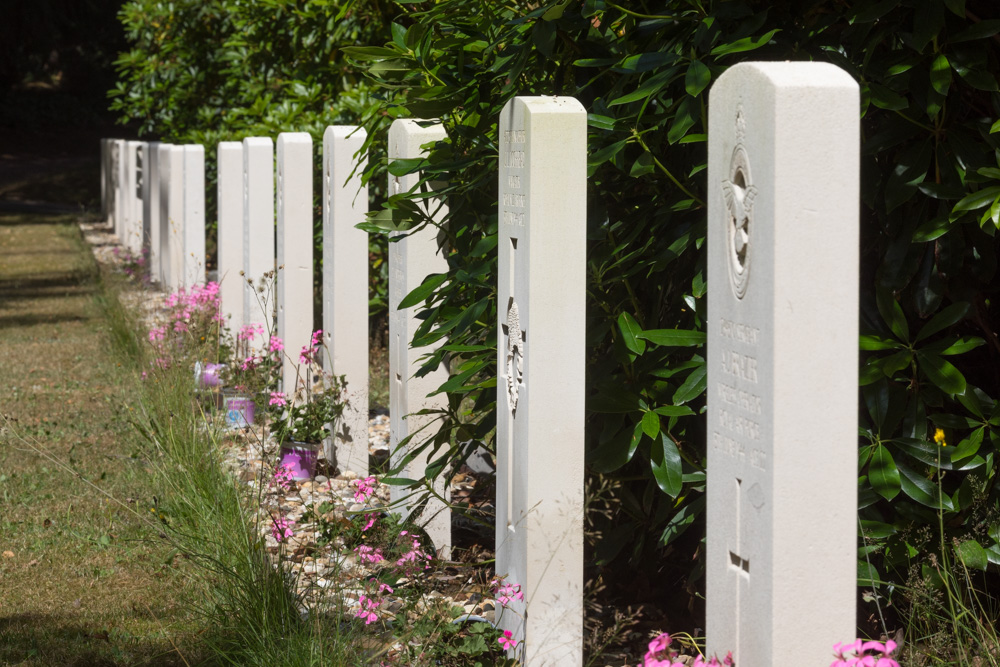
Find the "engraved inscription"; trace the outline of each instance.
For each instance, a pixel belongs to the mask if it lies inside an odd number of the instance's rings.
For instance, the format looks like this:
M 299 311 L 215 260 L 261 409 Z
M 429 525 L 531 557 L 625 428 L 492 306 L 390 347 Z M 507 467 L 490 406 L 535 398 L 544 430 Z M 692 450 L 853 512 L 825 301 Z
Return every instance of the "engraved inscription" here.
M 525 166 L 526 159 L 523 145 L 526 141 L 526 131 L 522 130 L 504 130 L 501 134 L 501 167 L 506 170 L 505 187 L 501 193 L 500 206 L 500 219 L 503 224 L 521 227 L 525 226 L 526 220 L 525 211 L 528 205 L 528 194 L 524 192 L 516 192 L 522 189 L 522 171 Z
M 759 421 L 765 410 L 762 397 L 758 394 L 755 385 L 759 384 L 759 373 L 756 348 L 762 334 L 758 327 L 720 317 L 719 332 L 724 346 L 728 341 L 735 349 L 727 346 L 722 349 L 720 359 L 722 373 L 730 379 L 717 382 L 712 391 L 716 400 L 713 409 L 718 430 L 713 432 L 712 439 L 714 449 L 764 472 L 767 466 L 767 454 L 760 444 L 763 438 L 763 430 Z

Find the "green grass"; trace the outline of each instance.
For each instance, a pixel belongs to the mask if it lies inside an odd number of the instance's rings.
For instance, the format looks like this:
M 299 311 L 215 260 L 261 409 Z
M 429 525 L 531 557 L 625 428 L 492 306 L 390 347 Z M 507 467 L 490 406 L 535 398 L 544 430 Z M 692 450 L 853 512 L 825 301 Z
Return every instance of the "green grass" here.
M 200 660 L 195 638 L 202 625 L 185 600 L 201 595 L 186 562 L 171 557 L 172 548 L 157 537 L 140 511 L 152 501 L 152 473 L 133 457 L 137 450 L 133 432 L 123 421 L 121 397 L 122 370 L 109 348 L 106 321 L 94 300 L 101 290 L 96 267 L 70 215 L 0 215 L 0 377 L 5 378 L 5 395 L 0 404 L 0 501 L 4 510 L 0 517 L 0 665 L 179 665 Z

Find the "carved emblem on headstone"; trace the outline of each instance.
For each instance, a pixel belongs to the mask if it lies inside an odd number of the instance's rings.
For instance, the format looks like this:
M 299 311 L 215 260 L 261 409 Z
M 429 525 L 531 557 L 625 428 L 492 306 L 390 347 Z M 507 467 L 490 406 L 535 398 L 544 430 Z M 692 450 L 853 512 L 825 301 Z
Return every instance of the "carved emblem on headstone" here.
M 729 271 L 736 296 L 741 299 L 745 295 L 750 269 L 751 258 L 750 245 L 753 226 L 753 205 L 758 191 L 752 182 L 748 156 L 744 144 L 746 124 L 741 106 L 737 111 L 736 120 L 736 143 L 730 163 L 729 178 L 722 181 L 722 190 L 725 201 L 727 221 L 727 243 Z
M 524 341 L 520 324 L 517 303 L 511 299 L 507 315 L 507 351 L 506 358 L 507 388 L 511 413 L 515 412 L 523 377 L 523 367 Z

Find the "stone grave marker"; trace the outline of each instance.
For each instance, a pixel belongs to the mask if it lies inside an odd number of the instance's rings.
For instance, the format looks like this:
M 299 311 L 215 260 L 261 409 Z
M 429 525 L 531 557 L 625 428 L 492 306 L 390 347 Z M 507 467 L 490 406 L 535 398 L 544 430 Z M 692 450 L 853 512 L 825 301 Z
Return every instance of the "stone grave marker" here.
M 114 204 L 113 227 L 115 235 L 120 244 L 123 240 L 123 221 L 125 206 L 127 172 L 126 167 L 126 140 L 113 140 L 113 150 L 115 166 L 114 171 Z
M 221 312 L 232 332 L 236 332 L 244 321 L 244 281 L 240 273 L 243 269 L 244 216 L 243 211 L 243 142 L 228 141 L 219 143 L 217 156 L 218 256 L 218 272 L 220 287 Z
M 109 190 L 108 186 L 110 170 L 109 168 L 110 160 L 110 151 L 109 144 L 110 140 L 106 138 L 100 138 L 100 158 L 101 162 L 100 173 L 100 183 L 102 219 L 107 221 L 109 208 L 108 203 L 108 198 Z
M 497 438 L 496 573 L 522 588 L 524 602 L 514 600 L 499 618 L 501 627 L 521 642 L 511 653 L 530 666 L 583 664 L 583 558 L 585 311 L 587 113 L 574 97 L 516 97 L 505 105 L 499 120 L 499 214 Z
M 308 133 L 300 132 L 279 134 L 277 141 L 277 172 L 276 195 L 277 225 L 276 260 L 278 266 L 276 299 L 277 313 L 277 330 L 285 345 L 282 367 L 282 389 L 291 399 L 299 384 L 299 351 L 310 344 L 313 320 L 313 172 L 312 139 Z M 301 382 L 305 383 L 307 370 L 302 369 Z
M 170 173 L 173 144 L 161 144 L 157 150 L 159 191 L 158 240 L 157 249 L 153 254 L 157 255 L 156 272 L 152 275 L 152 279 L 163 287 L 168 288 L 170 284 L 169 279 L 171 258 L 169 252 L 169 242 L 172 225 L 170 219 L 171 212 L 170 207 L 171 196 L 170 187 Z
M 708 140 L 707 535 L 707 651 L 722 656 L 731 650 L 738 665 L 829 664 L 833 643 L 850 641 L 855 635 L 857 484 L 856 476 L 858 337 L 859 92 L 856 82 L 843 70 L 823 62 L 740 63 L 723 73 L 710 91 Z
M 140 142 L 130 140 L 125 142 L 124 159 L 124 174 L 122 200 L 122 219 L 119 236 L 123 248 L 130 253 L 134 252 L 135 242 L 135 226 L 137 203 L 137 154 Z
M 183 145 L 183 166 L 184 217 L 182 241 L 183 241 L 183 286 L 188 288 L 205 282 L 206 260 L 205 237 L 205 189 L 204 166 L 205 159 L 204 146 L 197 144 Z
M 159 198 L 160 186 L 159 175 L 159 142 L 148 142 L 143 153 L 142 193 L 143 211 L 143 247 L 148 253 L 147 258 L 148 262 L 147 267 L 150 278 L 154 280 L 159 271 L 159 215 L 160 211 Z
M 184 145 L 172 145 L 168 148 L 169 158 L 169 166 L 167 172 L 169 180 L 169 195 L 167 220 L 168 226 L 168 232 L 165 240 L 166 244 L 166 252 L 164 256 L 168 262 L 166 271 L 168 291 L 175 291 L 183 285 L 184 279 L 184 265 L 183 246 L 185 193 L 184 188 Z
M 337 465 L 366 477 L 369 468 L 368 435 L 368 274 L 369 270 L 368 233 L 354 227 L 365 220 L 369 205 L 367 188 L 360 180 L 366 166 L 366 156 L 355 157 L 367 137 L 364 129 L 346 126 L 330 126 L 325 129 L 323 140 L 322 197 L 323 223 L 323 329 L 329 356 L 323 363 L 330 363 L 333 375 L 346 375 L 349 403 L 333 440 L 333 452 L 327 451 L 328 459 L 337 460 Z
M 273 286 L 268 285 L 262 293 L 258 291 L 262 276 L 275 270 L 274 157 L 273 141 L 268 137 L 250 137 L 243 140 L 243 207 L 244 215 L 243 268 L 245 275 L 244 286 L 244 325 L 258 324 L 262 326 L 265 334 L 271 330 L 273 311 Z M 256 335 L 251 342 L 257 350 L 263 346 L 264 338 Z
M 413 376 L 421 366 L 420 356 L 434 352 L 441 343 L 411 349 L 410 342 L 421 321 L 415 317 L 417 306 L 400 310 L 397 306 L 407 294 L 420 285 L 428 275 L 447 272 L 448 265 L 438 239 L 438 228 L 430 225 L 415 233 L 394 232 L 390 237 L 389 253 L 390 422 L 391 464 L 394 468 L 410 455 L 412 449 L 435 432 L 434 415 L 417 415 L 418 411 L 444 409 L 447 405 L 446 395 L 427 396 L 447 380 L 449 373 L 445 363 L 423 377 Z M 424 127 L 416 119 L 397 119 L 389 127 L 388 160 L 419 158 L 426 153 L 420 146 L 445 139 L 447 135 L 440 123 Z M 446 557 L 450 556 L 451 536 L 450 509 L 437 499 L 430 499 L 420 520 L 439 553 Z M 414 456 L 398 475 L 405 478 L 422 479 L 429 460 L 429 448 Z M 390 490 L 392 500 L 403 517 L 407 516 L 413 508 L 413 491 L 393 485 Z M 389 195 L 404 193 L 415 187 L 420 177 L 418 173 L 399 177 L 389 176 Z M 439 198 L 424 199 L 425 210 L 437 221 L 446 215 L 445 203 Z M 447 499 L 443 476 L 434 481 L 434 490 Z M 416 434 L 404 452 L 399 445 L 409 434 Z

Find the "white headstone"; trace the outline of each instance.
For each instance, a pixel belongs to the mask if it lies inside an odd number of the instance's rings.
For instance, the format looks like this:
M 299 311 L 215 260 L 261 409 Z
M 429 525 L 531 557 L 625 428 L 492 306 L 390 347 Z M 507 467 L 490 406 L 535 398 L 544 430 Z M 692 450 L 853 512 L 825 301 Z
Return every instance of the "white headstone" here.
M 170 176 L 172 160 L 172 144 L 160 144 L 157 152 L 159 189 L 159 209 L 158 222 L 159 230 L 156 235 L 158 239 L 157 247 L 152 252 L 156 257 L 156 272 L 151 275 L 152 279 L 165 288 L 169 287 L 171 257 L 170 256 L 169 242 L 172 226 L 170 219 L 171 213 L 170 209 L 171 195 L 170 188 L 171 180 Z
M 240 274 L 243 269 L 244 216 L 243 211 L 243 142 L 220 142 L 218 146 L 217 163 L 217 193 L 218 219 L 217 238 L 221 312 L 231 330 L 235 332 L 244 324 L 244 288 L 245 282 Z
M 737 665 L 827 665 L 833 643 L 851 641 L 856 631 L 857 414 L 859 247 L 859 91 L 851 75 L 830 64 L 805 62 L 742 63 L 727 70 L 712 87 L 709 100 L 707 418 L 708 447 L 706 580 L 708 652 L 722 655 L 731 650 Z
M 498 333 L 496 573 L 521 586 L 526 604 L 517 602 L 501 616 L 501 627 L 523 642 L 514 652 L 527 665 L 582 665 L 583 628 L 583 551 L 586 239 L 586 177 L 587 115 L 583 106 L 572 97 L 517 97 L 507 103 L 500 116 Z
M 148 267 L 149 275 L 152 280 L 158 280 L 160 256 L 159 252 L 160 184 L 159 167 L 160 163 L 159 150 L 161 144 L 157 142 L 149 142 L 143 157 L 143 176 L 142 180 L 143 196 L 144 248 L 148 249 Z
M 123 198 L 122 225 L 119 236 L 123 247 L 129 252 L 133 253 L 138 240 L 136 237 L 137 209 L 141 210 L 138 205 L 137 187 L 138 153 L 141 142 L 135 141 L 125 141 L 125 174 Z M 141 229 L 141 220 L 138 225 Z
M 147 221 L 144 216 L 145 210 L 145 204 L 144 197 L 146 193 L 145 181 L 146 167 L 145 163 L 148 153 L 148 142 L 135 142 L 134 155 L 134 175 L 135 181 L 133 223 L 133 231 L 131 239 L 131 250 L 135 256 L 140 256 L 145 245 L 147 229 L 146 230 Z
M 245 274 L 244 303 L 244 321 L 245 325 L 260 324 L 267 333 L 271 328 L 273 305 L 273 289 L 265 285 L 264 293 L 258 291 L 263 276 L 275 270 L 274 159 L 273 141 L 266 137 L 251 137 L 243 140 L 244 184 L 243 196 L 244 202 L 244 256 L 243 265 Z M 264 341 L 260 336 L 253 341 L 255 347 L 261 347 Z
M 125 204 L 127 189 L 126 185 L 127 175 L 127 162 L 126 158 L 127 140 L 113 140 L 113 151 L 115 164 L 114 175 L 114 206 L 113 227 L 115 235 L 119 242 L 123 243 L 123 235 Z
M 416 318 L 417 307 L 398 309 L 401 300 L 432 274 L 445 273 L 449 267 L 439 242 L 437 226 L 428 225 L 417 233 L 395 232 L 390 237 L 389 252 L 390 424 L 391 463 L 394 469 L 408 456 L 414 456 L 399 473 L 400 478 L 424 479 L 426 467 L 432 459 L 429 446 L 415 456 L 412 451 L 436 432 L 436 416 L 414 414 L 423 410 L 443 410 L 447 408 L 447 397 L 443 394 L 427 396 L 447 380 L 449 373 L 446 363 L 421 378 L 414 375 L 421 366 L 420 356 L 434 352 L 442 342 L 414 349 L 409 345 L 422 320 Z M 440 123 L 424 127 L 415 119 L 397 119 L 389 128 L 388 160 L 417 158 L 427 154 L 420 146 L 445 139 L 447 135 Z M 450 508 L 431 497 L 420 520 L 439 553 L 444 557 L 450 557 L 451 537 Z M 411 510 L 416 499 L 412 491 L 393 485 L 390 489 L 392 500 L 405 518 Z M 416 185 L 420 177 L 417 173 L 399 177 L 389 176 L 389 195 L 405 193 Z M 425 211 L 436 220 L 443 219 L 447 211 L 443 199 L 435 197 L 424 200 Z M 447 499 L 443 476 L 437 476 L 433 489 Z M 415 434 L 405 449 L 399 443 L 411 434 Z M 440 449 L 434 458 L 444 454 Z
M 172 145 L 168 148 L 169 158 L 169 167 L 167 173 L 169 180 L 169 189 L 168 214 L 167 218 L 168 230 L 166 241 L 167 250 L 165 256 L 168 260 L 166 283 L 170 291 L 175 291 L 184 284 L 184 205 L 185 201 L 184 182 L 184 145 Z
M 333 444 L 335 452 L 327 451 L 327 459 L 335 460 L 340 468 L 365 476 L 368 472 L 368 375 L 369 371 L 368 322 L 368 279 L 369 271 L 368 234 L 354 226 L 365 221 L 368 208 L 368 189 L 360 180 L 367 163 L 365 154 L 355 158 L 366 138 L 364 129 L 344 126 L 326 127 L 323 140 L 322 200 L 323 218 L 323 330 L 332 365 L 331 371 L 335 376 L 346 375 L 349 405 L 338 427 Z
M 314 298 L 313 279 L 313 179 L 312 138 L 307 132 L 279 133 L 277 144 L 277 168 L 276 201 L 277 220 L 276 261 L 278 267 L 276 303 L 277 309 L 277 330 L 285 345 L 282 367 L 282 391 L 292 397 L 300 384 L 298 352 L 310 343 L 313 321 Z M 303 369 L 301 382 L 307 380 Z
M 109 180 L 110 148 L 109 144 L 110 140 L 106 138 L 100 138 L 100 162 L 101 160 L 100 175 L 101 210 L 102 218 L 106 223 L 108 218 L 109 202 L 108 197 L 109 191 L 108 184 Z
M 183 145 L 184 177 L 183 271 L 183 281 L 186 288 L 205 282 L 206 258 L 205 233 L 205 209 L 204 146 L 197 144 Z

